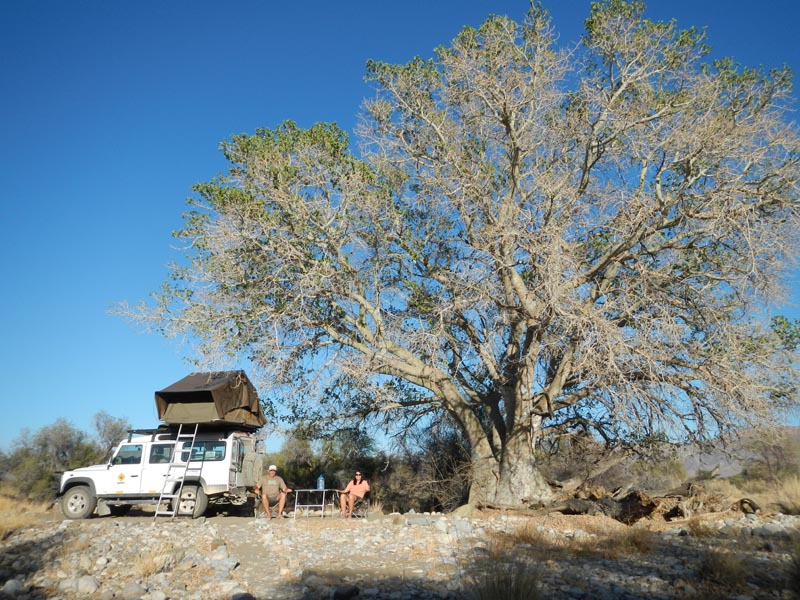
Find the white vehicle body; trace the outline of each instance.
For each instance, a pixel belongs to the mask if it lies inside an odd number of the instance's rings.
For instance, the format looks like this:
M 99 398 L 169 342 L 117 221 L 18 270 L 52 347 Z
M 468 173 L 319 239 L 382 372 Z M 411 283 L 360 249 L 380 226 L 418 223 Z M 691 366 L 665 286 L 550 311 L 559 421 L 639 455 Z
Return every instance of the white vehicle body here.
M 245 504 L 248 499 L 248 488 L 253 488 L 260 477 L 263 461 L 257 450 L 257 440 L 253 432 L 231 429 L 202 428 L 193 439 L 185 434 L 188 429 L 194 432 L 194 426 L 184 428 L 180 438 L 176 427 L 133 432 L 117 446 L 108 463 L 81 468 L 65 472 L 61 476 L 60 491 L 63 512 L 69 518 L 85 518 L 91 515 L 96 505 L 98 515 L 120 513 L 134 504 L 156 504 L 167 497 L 178 506 L 176 513 L 197 517 L 204 513 L 208 502 L 230 502 L 234 504 Z M 174 498 L 180 491 L 180 498 Z

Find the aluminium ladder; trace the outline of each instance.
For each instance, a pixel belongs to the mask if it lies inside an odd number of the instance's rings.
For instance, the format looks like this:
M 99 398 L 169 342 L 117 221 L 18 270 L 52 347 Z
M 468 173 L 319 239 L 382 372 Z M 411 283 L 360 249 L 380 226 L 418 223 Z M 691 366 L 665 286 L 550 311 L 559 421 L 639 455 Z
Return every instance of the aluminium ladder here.
M 154 516 L 154 521 L 160 516 L 169 516 L 174 519 L 177 514 L 186 477 L 192 475 L 197 476 L 198 482 L 202 467 L 202 461 L 192 460 L 192 454 L 200 424 L 187 424 L 186 428 L 190 431 L 184 432 L 184 424 L 180 424 L 178 430 L 173 450 L 159 497 Z M 187 461 L 183 462 L 179 458 L 183 451 L 188 451 Z M 163 508 L 163 503 L 166 499 L 170 501 L 169 508 Z M 200 463 L 200 466 L 192 466 L 191 463 Z M 183 441 L 183 448 L 179 447 Z M 179 485 L 174 490 L 176 483 Z

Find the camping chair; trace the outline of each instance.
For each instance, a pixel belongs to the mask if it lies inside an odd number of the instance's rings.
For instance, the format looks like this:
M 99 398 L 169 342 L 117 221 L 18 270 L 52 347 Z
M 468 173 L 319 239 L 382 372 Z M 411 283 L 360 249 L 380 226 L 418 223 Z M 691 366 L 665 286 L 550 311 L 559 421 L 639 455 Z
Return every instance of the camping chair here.
M 368 517 L 370 505 L 370 493 L 369 491 L 365 493 L 364 497 L 355 501 L 352 514 L 352 518 L 360 518 L 365 519 Z
M 254 517 L 257 521 L 260 515 L 266 516 L 264 510 L 262 500 L 260 495 L 257 495 L 254 510 Z M 279 501 L 277 498 L 274 503 L 275 504 L 270 504 L 269 508 L 271 518 L 277 518 L 282 517 L 282 515 L 278 515 L 278 509 Z M 284 511 L 287 511 L 287 506 L 284 506 Z

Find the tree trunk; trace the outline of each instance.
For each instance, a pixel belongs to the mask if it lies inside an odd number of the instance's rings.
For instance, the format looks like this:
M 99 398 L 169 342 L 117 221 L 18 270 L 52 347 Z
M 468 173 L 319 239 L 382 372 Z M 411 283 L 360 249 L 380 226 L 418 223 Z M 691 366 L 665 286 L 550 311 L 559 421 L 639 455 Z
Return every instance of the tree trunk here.
M 470 492 L 469 503 L 478 506 L 493 506 L 520 509 L 538 506 L 551 500 L 552 490 L 536 465 L 534 456 L 524 435 L 515 435 L 504 446 L 499 460 L 492 454 L 487 441 L 476 444 L 473 450 L 473 477 Z

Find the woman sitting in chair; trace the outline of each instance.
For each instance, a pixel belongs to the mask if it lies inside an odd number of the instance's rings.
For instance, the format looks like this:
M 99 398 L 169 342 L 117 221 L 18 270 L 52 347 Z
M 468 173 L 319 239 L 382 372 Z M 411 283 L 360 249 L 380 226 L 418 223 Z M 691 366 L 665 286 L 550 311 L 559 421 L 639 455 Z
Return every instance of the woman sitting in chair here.
M 353 479 L 349 481 L 345 489 L 336 491 L 340 494 L 341 518 L 352 518 L 353 509 L 357 501 L 362 500 L 366 493 L 370 491 L 369 483 L 363 479 L 361 471 L 356 471 Z

